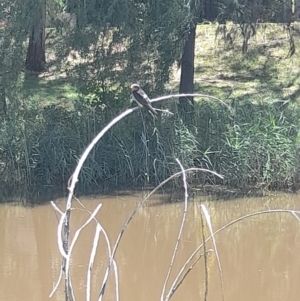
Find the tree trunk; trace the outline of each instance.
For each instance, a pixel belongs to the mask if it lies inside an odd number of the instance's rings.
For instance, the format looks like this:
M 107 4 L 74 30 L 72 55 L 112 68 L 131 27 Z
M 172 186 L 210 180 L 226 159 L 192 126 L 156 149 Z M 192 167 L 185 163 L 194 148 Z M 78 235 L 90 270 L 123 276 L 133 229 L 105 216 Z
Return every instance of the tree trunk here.
M 291 22 L 292 8 L 292 0 L 283 0 L 283 22 L 287 23 Z
M 202 18 L 205 20 L 211 21 L 212 22 L 216 20 L 218 16 L 218 0 L 205 0 L 203 1 L 202 2 Z
M 299 21 L 300 19 L 300 0 L 295 0 L 294 4 L 295 6 L 294 15 L 294 19 L 295 21 Z
M 31 33 L 30 32 L 29 42 L 25 64 L 26 70 L 37 72 L 41 72 L 45 70 L 45 65 L 46 61 L 45 56 L 45 32 L 46 10 L 46 5 L 45 0 L 40 0 L 42 1 L 37 1 L 38 8 L 32 24 Z
M 5 56 L 4 52 L 5 46 L 4 41 L 4 37 L 1 37 L 0 40 L 0 47 L 2 51 L 1 50 L 0 59 L 0 83 L 0 124 L 6 119 L 7 109 L 6 97 L 4 79 L 4 75 L 6 70 L 3 63 Z
M 180 87 L 179 92 L 185 94 L 194 92 L 194 65 L 195 49 L 196 27 L 197 26 L 193 25 L 192 26 L 189 33 L 188 38 L 185 44 L 181 61 L 181 70 Z M 179 110 L 181 117 L 186 125 L 192 125 L 194 118 L 194 101 L 193 97 L 179 97 Z
M 6 119 L 7 114 L 7 110 L 6 97 L 5 88 L 3 80 L 3 75 L 0 75 L 0 123 Z

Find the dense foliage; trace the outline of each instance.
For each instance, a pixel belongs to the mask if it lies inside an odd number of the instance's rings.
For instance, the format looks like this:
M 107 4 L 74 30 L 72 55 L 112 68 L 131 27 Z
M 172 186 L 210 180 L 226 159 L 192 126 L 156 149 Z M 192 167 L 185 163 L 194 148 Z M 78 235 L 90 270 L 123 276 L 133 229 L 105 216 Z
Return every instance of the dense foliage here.
M 105 136 L 93 151 L 84 166 L 80 176 L 79 186 L 81 192 L 101 191 L 108 189 L 136 187 L 150 184 L 155 185 L 179 170 L 174 159 L 179 158 L 185 167 L 195 166 L 214 170 L 226 176 L 224 183 L 211 176 L 196 174 L 189 179 L 196 184 L 223 184 L 242 189 L 249 187 L 281 189 L 291 187 L 293 183 L 298 119 L 300 115 L 295 106 L 276 102 L 272 104 L 254 104 L 249 101 L 245 101 L 235 104 L 235 115 L 233 116 L 221 105 L 208 100 L 197 103 L 196 125 L 193 133 L 185 127 L 179 118 L 174 104 L 167 106 L 176 114 L 162 118 L 154 124 L 150 116 L 138 112 L 124 120 Z M 9 193 L 34 191 L 43 194 L 47 191 L 51 193 L 64 191 L 68 180 L 82 151 L 104 124 L 104 118 L 99 109 L 77 102 L 75 111 L 71 112 L 52 106 L 41 109 L 36 107 L 18 114 L 19 123 L 7 122 L 1 129 L 1 187 L 5 187 Z
M 255 24 L 259 22 L 283 22 L 290 11 L 290 1 L 244 1 L 124 0 L 113 1 L 99 0 L 68 0 L 16 0 L 12 2 L 7 0 L 0 4 L 0 173 L 0 184 L 3 197 L 31 193 L 35 195 L 64 191 L 68 180 L 81 153 L 97 132 L 109 121 L 129 105 L 129 85 L 138 80 L 152 97 L 165 93 L 165 84 L 169 83 L 174 63 L 182 59 L 186 43 L 193 29 L 196 38 L 196 24 L 209 20 L 224 23 L 219 29 L 225 40 L 233 40 L 236 35 L 225 26 L 228 20 L 238 23 L 244 39 L 243 50 L 247 51 L 248 42 L 256 30 Z M 225 176 L 225 181 L 221 182 L 206 175 L 193 175 L 190 180 L 197 184 L 225 184 L 234 188 L 258 187 L 279 189 L 293 186 L 294 170 L 299 115 L 295 105 L 274 102 L 257 104 L 251 99 L 234 102 L 235 115 L 231 114 L 213 101 L 204 99 L 189 106 L 194 111 L 192 123 L 187 124 L 179 110 L 177 101 L 167 103 L 174 116 L 164 116 L 154 124 L 150 116 L 136 114 L 123 121 L 104 137 L 90 156 L 81 173 L 79 185 L 80 191 L 86 193 L 110 188 L 131 187 L 157 184 L 179 169 L 174 158 L 179 158 L 185 167 L 199 166 L 217 171 Z M 34 78 L 36 86 L 48 75 L 57 79 L 66 78 L 76 89 L 76 100 L 55 100 L 27 98 L 22 85 Z M 192 63 L 189 70 L 195 71 Z M 287 27 L 291 38 L 291 28 Z M 193 87 L 193 81 L 187 84 Z

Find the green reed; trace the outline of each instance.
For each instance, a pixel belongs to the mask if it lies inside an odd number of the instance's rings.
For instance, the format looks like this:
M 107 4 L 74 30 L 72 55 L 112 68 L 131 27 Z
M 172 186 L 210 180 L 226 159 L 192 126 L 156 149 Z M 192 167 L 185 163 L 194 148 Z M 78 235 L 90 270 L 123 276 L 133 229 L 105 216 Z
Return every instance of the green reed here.
M 161 116 L 156 122 L 144 111 L 137 111 L 118 124 L 101 139 L 85 163 L 79 177 L 78 193 L 98 193 L 109 189 L 126 188 L 138 188 L 148 185 L 156 185 L 178 170 L 176 158 L 187 168 L 194 166 L 213 170 L 225 176 L 223 182 L 207 174 L 189 175 L 189 182 L 196 185 L 221 184 L 240 189 L 254 186 L 266 189 L 283 189 L 292 187 L 298 160 L 296 154 L 298 131 L 299 110 L 294 104 L 279 102 L 254 104 L 249 101 L 231 103 L 235 114 L 231 114 L 215 101 L 205 100 L 196 103 L 195 123 L 193 127 L 186 127 L 177 114 L 176 103 L 168 102 L 164 103 L 175 115 Z M 66 191 L 67 183 L 81 154 L 86 146 L 108 121 L 101 109 L 79 101 L 75 106 L 75 110 L 68 111 L 61 107 L 49 106 L 44 108 L 36 107 L 24 108 L 10 116 L 9 120 L 2 124 L 0 132 L 0 184 L 3 198 L 25 195 L 41 196 L 46 193 L 63 195 Z M 179 187 L 182 183 L 174 181 L 172 187 Z

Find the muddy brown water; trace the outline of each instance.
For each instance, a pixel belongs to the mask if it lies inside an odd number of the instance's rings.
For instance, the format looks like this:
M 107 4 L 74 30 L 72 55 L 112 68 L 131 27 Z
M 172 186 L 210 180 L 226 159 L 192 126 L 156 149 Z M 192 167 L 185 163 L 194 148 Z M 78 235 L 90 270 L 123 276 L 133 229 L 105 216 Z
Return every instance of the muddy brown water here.
M 210 252 L 207 258 L 207 274 L 202 257 L 189 274 L 170 300 L 204 300 L 207 286 L 207 300 L 214 301 L 223 299 L 233 301 L 253 301 L 300 300 L 300 223 L 293 215 L 285 213 L 273 213 L 255 216 L 234 224 L 218 234 L 216 240 L 223 276 L 223 289 L 221 283 L 216 253 Z M 25 208 L 20 206 L 0 205 L 0 301 L 38 301 L 49 300 L 49 295 L 59 276 L 61 260 L 57 245 L 57 217 L 52 207 L 49 204 L 32 208 Z M 125 232 L 116 255 L 118 268 L 120 300 L 160 300 L 161 292 L 173 252 L 183 213 L 183 203 L 162 204 L 152 202 L 140 209 Z M 263 210 L 276 209 L 287 209 L 300 210 L 300 196 L 282 194 L 261 198 L 238 199 L 227 201 L 208 201 L 204 202 L 211 216 L 214 230 L 243 215 Z M 141 198 L 139 195 L 80 199 L 88 209 L 93 210 L 99 203 L 103 204 L 98 217 L 106 231 L 112 245 L 123 225 Z M 76 300 L 85 300 L 87 267 L 95 230 L 95 222 L 91 222 L 81 233 L 75 246 L 71 264 L 71 274 Z M 167 291 L 179 270 L 186 260 L 202 240 L 202 234 L 199 207 L 197 203 L 190 202 L 183 233 L 178 246 L 178 252 L 167 287 Z M 103 272 L 107 264 L 107 254 L 103 237 L 100 236 L 99 246 L 93 268 L 91 289 L 92 299 L 96 301 L 102 281 Z M 71 221 L 72 233 L 86 221 L 88 214 L 74 201 Z M 115 289 L 114 278 L 110 277 L 104 300 L 115 300 Z M 62 283 L 51 300 L 64 300 L 64 288 Z M 61 209 L 64 205 L 64 200 L 55 201 Z M 206 248 L 212 248 L 213 244 L 208 244 Z M 208 235 L 207 227 L 204 232 Z

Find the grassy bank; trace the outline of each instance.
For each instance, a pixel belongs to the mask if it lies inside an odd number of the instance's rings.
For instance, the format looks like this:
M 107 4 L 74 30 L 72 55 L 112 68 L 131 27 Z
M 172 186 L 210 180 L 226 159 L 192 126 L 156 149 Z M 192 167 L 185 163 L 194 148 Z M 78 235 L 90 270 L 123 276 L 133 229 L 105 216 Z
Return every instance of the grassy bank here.
M 219 103 L 203 98 L 196 101 L 196 115 L 194 128 L 185 128 L 177 114 L 176 100 L 163 103 L 175 115 L 161 118 L 155 123 L 143 112 L 143 118 L 139 110 L 124 120 L 105 136 L 93 151 L 80 174 L 79 191 L 83 193 L 100 192 L 108 189 L 141 187 L 147 185 L 155 185 L 179 170 L 174 158 L 179 158 L 185 167 L 195 166 L 211 169 L 224 175 L 224 182 L 206 174 L 195 174 L 190 176 L 190 182 L 197 186 L 208 184 L 222 184 L 242 190 L 252 187 L 267 189 L 292 189 L 295 181 L 295 168 L 298 164 L 297 155 L 297 140 L 299 128 L 299 80 L 300 68 L 297 63 L 300 58 L 297 51 L 293 57 L 288 57 L 289 46 L 286 32 L 278 25 L 262 26 L 251 40 L 246 55 L 241 52 L 241 40 L 231 27 L 226 30 L 232 35 L 231 44 L 215 34 L 218 27 L 203 25 L 198 28 L 195 72 L 196 91 L 217 96 L 231 105 L 235 113 L 231 114 Z M 74 169 L 79 156 L 98 131 L 109 121 L 129 105 L 129 91 L 114 87 L 105 90 L 94 85 L 85 88 L 85 95 L 80 93 L 83 83 L 73 70 L 78 64 L 78 59 L 66 62 L 55 69 L 55 60 L 49 62 L 52 71 L 37 77 L 31 76 L 21 77 L 19 87 L 8 96 L 10 101 L 9 119 L 0 127 L 0 183 L 3 199 L 16 196 L 65 194 L 67 182 Z M 175 91 L 179 80 L 174 67 L 174 77 L 171 83 Z M 299 38 L 295 36 L 296 50 L 299 49 Z

